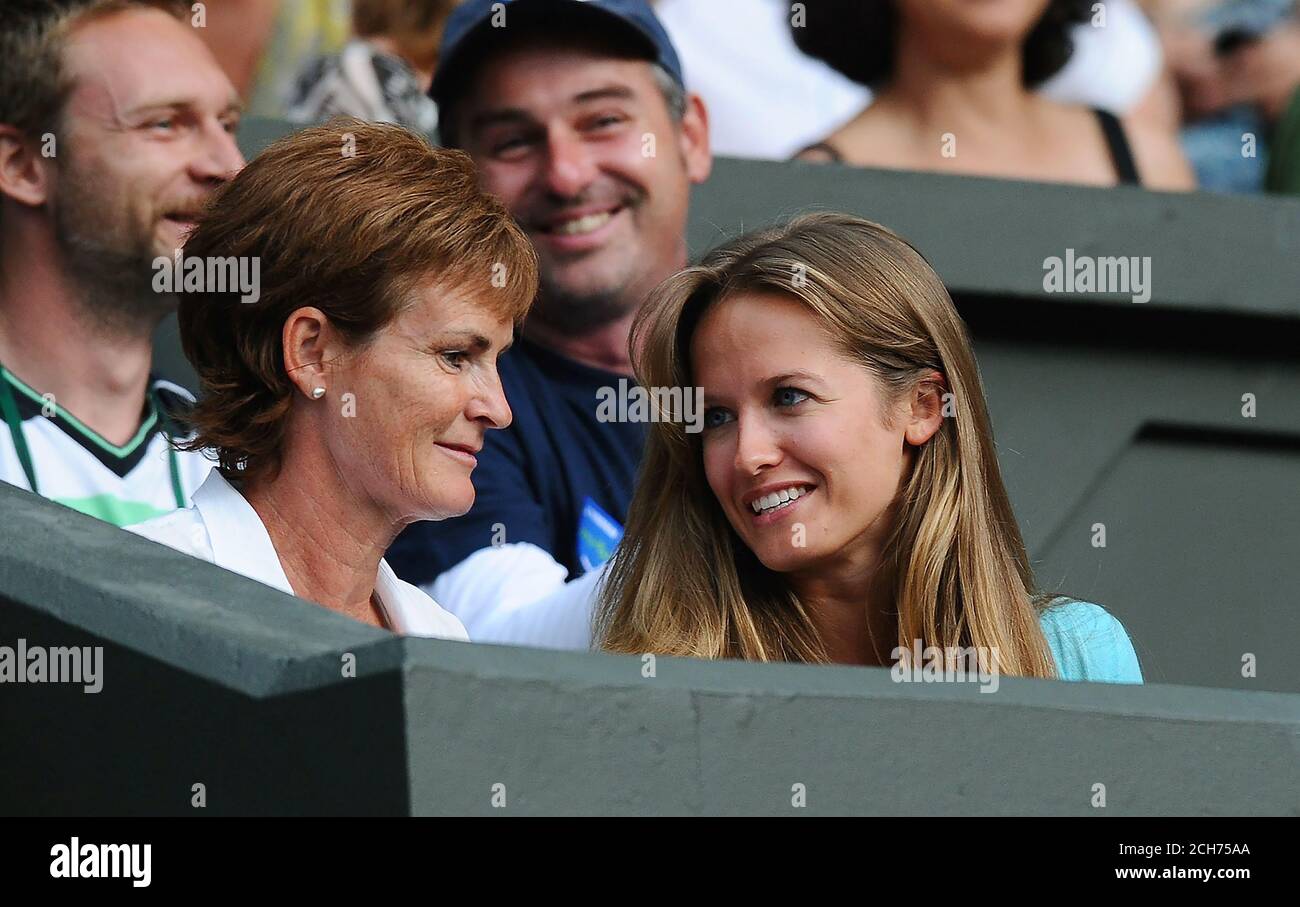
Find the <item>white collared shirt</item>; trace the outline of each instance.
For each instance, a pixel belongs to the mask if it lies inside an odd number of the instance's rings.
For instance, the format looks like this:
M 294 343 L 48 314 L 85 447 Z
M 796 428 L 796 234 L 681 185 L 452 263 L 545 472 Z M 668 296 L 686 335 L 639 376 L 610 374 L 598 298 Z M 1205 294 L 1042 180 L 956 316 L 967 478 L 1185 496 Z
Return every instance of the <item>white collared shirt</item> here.
M 510 543 L 481 549 L 436 578 L 434 582 L 421 587 L 464 623 L 476 642 L 582 651 L 593 648 L 593 624 L 609 563 L 566 583 L 567 569 L 542 548 L 529 543 Z
M 266 528 L 250 503 L 215 468 L 192 496 L 194 506 L 125 528 L 137 534 L 286 592 L 294 594 Z M 389 626 L 397 633 L 468 641 L 468 634 L 459 619 L 439 606 L 430 596 L 416 587 L 399 579 L 385 561 L 381 559 L 375 585 L 375 596 Z

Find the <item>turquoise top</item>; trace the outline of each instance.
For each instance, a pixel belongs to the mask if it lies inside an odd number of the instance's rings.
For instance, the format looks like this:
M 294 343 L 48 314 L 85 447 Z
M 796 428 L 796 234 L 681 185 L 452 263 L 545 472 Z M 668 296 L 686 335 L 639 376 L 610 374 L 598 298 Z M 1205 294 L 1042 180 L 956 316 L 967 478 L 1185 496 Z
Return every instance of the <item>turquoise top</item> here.
M 1056 662 L 1059 680 L 1121 683 L 1143 683 L 1142 673 L 1131 641 L 1121 622 L 1097 604 L 1068 599 L 1058 599 L 1041 614 L 1040 623 Z

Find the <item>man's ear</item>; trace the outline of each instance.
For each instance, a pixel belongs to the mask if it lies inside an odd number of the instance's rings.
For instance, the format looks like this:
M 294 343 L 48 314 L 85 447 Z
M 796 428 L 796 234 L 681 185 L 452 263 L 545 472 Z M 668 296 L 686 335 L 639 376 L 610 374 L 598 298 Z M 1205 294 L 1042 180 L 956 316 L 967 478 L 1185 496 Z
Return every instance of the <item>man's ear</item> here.
M 907 423 L 904 436 L 907 443 L 914 446 L 921 446 L 937 433 L 945 417 L 952 414 L 949 406 L 950 396 L 947 400 L 947 385 L 945 377 L 939 371 L 934 371 L 917 383 L 910 395 L 911 409 L 910 419 Z
M 51 169 L 47 164 L 47 155 L 58 153 L 51 134 L 48 144 L 34 140 L 15 127 L 7 124 L 0 124 L 0 194 L 28 207 L 38 207 L 45 204 L 50 198 Z M 43 154 L 45 147 L 50 150 Z
M 686 165 L 687 174 L 692 183 L 703 183 L 710 175 L 712 164 L 712 158 L 710 146 L 708 112 L 703 100 L 698 94 L 689 93 L 686 100 L 686 108 L 682 118 L 679 130 L 679 142 Z
M 325 387 L 328 391 L 329 363 L 343 353 L 342 338 L 324 313 L 316 307 L 307 306 L 294 310 L 285 321 L 282 331 L 282 346 L 285 369 L 290 380 L 300 392 L 310 399 L 314 399 L 313 392 L 316 387 Z

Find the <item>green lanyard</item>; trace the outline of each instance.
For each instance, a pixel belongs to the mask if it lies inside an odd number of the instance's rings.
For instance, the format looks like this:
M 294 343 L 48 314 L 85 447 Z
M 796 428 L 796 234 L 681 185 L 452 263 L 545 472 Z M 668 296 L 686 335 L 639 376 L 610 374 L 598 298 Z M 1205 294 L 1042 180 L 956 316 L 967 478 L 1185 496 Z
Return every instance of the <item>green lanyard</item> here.
M 4 366 L 0 362 L 0 408 L 9 431 L 21 466 L 32 492 L 39 495 L 39 490 L 34 466 L 22 427 L 15 399 Z M 182 510 L 187 506 L 180 476 L 178 459 L 172 440 L 176 433 L 155 391 L 151 388 L 147 394 L 161 425 L 167 442 L 171 481 L 177 508 Z

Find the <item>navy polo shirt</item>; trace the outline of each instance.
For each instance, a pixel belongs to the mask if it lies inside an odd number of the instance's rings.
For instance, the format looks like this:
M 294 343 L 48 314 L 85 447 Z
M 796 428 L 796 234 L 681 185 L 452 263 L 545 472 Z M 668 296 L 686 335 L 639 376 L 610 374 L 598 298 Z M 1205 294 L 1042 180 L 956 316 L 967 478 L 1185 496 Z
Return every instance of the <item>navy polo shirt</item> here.
M 504 391 L 514 416 L 509 429 L 487 431 L 472 477 L 476 492 L 475 504 L 466 516 L 442 521 L 416 523 L 404 530 L 385 557 L 401 579 L 424 586 L 481 548 L 493 545 L 528 542 L 543 548 L 575 578 L 605 561 L 620 538 L 648 428 L 644 422 L 600 422 L 597 418 L 598 391 L 603 387 L 617 387 L 626 376 L 577 363 L 519 337 L 497 363 Z

